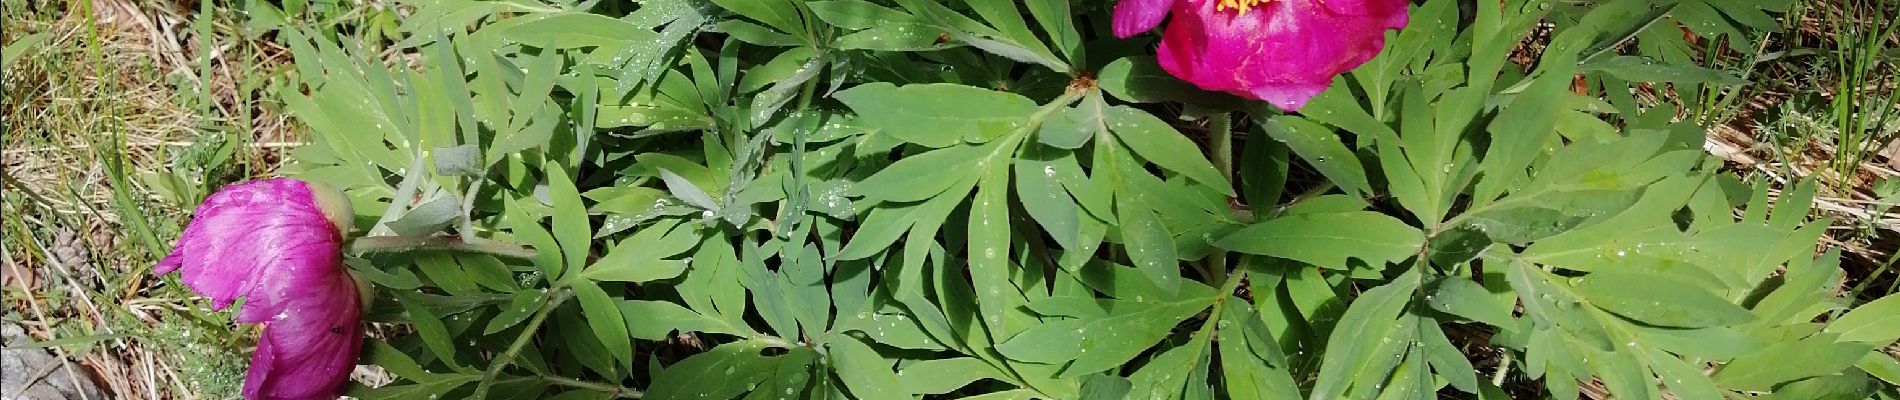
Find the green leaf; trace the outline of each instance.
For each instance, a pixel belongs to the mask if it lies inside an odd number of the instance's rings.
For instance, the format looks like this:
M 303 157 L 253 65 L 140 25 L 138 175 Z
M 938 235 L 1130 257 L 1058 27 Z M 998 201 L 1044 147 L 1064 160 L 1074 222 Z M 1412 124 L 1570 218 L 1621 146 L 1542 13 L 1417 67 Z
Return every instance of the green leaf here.
M 1164 169 L 1180 173 L 1204 185 L 1214 188 L 1224 194 L 1233 196 L 1232 188 L 1193 142 L 1175 130 L 1164 121 L 1144 111 L 1124 106 L 1117 106 L 1107 110 L 1103 120 L 1127 147 L 1143 158 L 1160 166 Z
M 795 46 L 800 43 L 799 39 L 750 22 L 739 20 L 725 20 L 714 24 L 714 30 L 726 33 L 734 38 L 747 43 L 763 46 Z
M 1702 184 L 1704 178 L 1697 176 L 1686 176 L 1666 179 L 1650 186 L 1634 204 L 1628 206 L 1622 211 L 1597 223 L 1566 231 L 1534 242 L 1522 252 L 1522 257 L 1535 262 L 1580 271 L 1591 271 L 1604 264 L 1604 260 L 1620 251 L 1637 250 L 1636 244 L 1678 241 L 1683 234 L 1675 230 L 1673 225 L 1657 225 L 1655 221 L 1666 221 L 1672 213 L 1686 203 Z
M 1387 284 L 1365 291 L 1348 308 L 1328 338 L 1317 380 L 1311 391 L 1311 398 L 1320 399 L 1343 395 L 1351 384 L 1360 377 L 1355 374 L 1372 362 L 1379 346 L 1386 343 L 1410 340 L 1392 338 L 1395 323 L 1416 286 L 1410 273 Z
M 1168 293 L 1176 293 L 1181 282 L 1177 248 L 1168 229 L 1143 200 L 1139 199 L 1139 195 L 1118 193 L 1118 214 L 1123 243 L 1134 266 L 1145 275 L 1159 288 Z
M 660 133 L 713 128 L 713 121 L 701 111 L 662 101 L 630 105 L 601 104 L 594 120 L 598 128 L 640 127 L 646 128 L 645 132 Z
M 1097 76 L 1097 83 L 1105 91 L 1124 101 L 1143 103 L 1152 103 L 1174 101 L 1202 104 L 1217 108 L 1229 108 L 1240 103 L 1239 99 L 1228 94 L 1203 91 L 1177 78 L 1163 70 L 1152 56 L 1133 56 L 1115 60 L 1102 67 Z
M 942 394 L 949 393 L 982 379 L 991 379 L 1001 381 L 1009 379 L 983 360 L 970 357 L 922 360 L 905 366 L 897 375 L 905 390 L 910 393 L 923 394 Z
M 1340 128 L 1358 135 L 1371 138 L 1389 138 L 1398 136 L 1391 127 L 1368 112 L 1361 106 L 1348 85 L 1344 76 L 1334 78 L 1332 87 L 1309 99 L 1301 109 L 1301 115 L 1312 121 Z
M 608 68 L 619 70 L 611 98 L 618 98 L 633 92 L 638 88 L 651 86 L 657 82 L 660 90 L 682 98 L 682 105 L 693 107 L 708 99 L 685 99 L 667 86 L 688 86 L 693 83 L 674 79 L 680 76 L 678 70 L 668 74 L 668 68 L 673 66 L 683 57 L 689 55 L 696 59 L 703 58 L 698 54 L 685 51 L 688 43 L 701 30 L 706 18 L 693 5 L 683 5 L 672 7 L 649 3 L 643 5 L 639 11 L 658 10 L 653 21 L 664 25 L 660 32 L 628 42 L 611 53 L 611 58 L 596 61 Z M 702 81 L 711 82 L 712 78 L 698 73 Z M 595 51 L 596 57 L 610 53 L 603 51 Z
M 1067 73 L 1071 67 L 1057 59 L 1038 43 L 1029 44 L 998 40 L 972 35 L 954 30 L 949 32 L 953 37 L 978 49 L 1019 62 L 1041 65 L 1059 73 Z
M 586 323 L 592 330 L 598 340 L 605 346 L 608 353 L 615 360 L 627 361 L 633 359 L 632 345 L 625 320 L 612 297 L 597 284 L 589 282 L 572 285 L 575 298 L 579 301 L 583 313 L 587 319 Z
M 1081 63 L 1082 41 L 1081 35 L 1072 19 L 1074 14 L 1071 6 L 1067 0 L 1032 0 L 1025 3 L 1031 14 L 1038 22 L 1043 31 L 1049 35 L 1055 47 L 1067 59 L 1077 63 Z
M 543 100 L 532 103 L 538 106 L 524 110 L 525 114 L 517 114 L 514 120 L 524 126 L 511 126 L 508 133 L 497 138 L 495 144 L 489 148 L 486 158 L 491 162 L 498 162 L 505 159 L 508 155 L 531 149 L 548 145 L 558 124 L 562 119 L 559 107 L 551 102 Z M 517 102 L 517 106 L 524 104 Z
M 1244 142 L 1241 155 L 1236 161 L 1236 179 L 1241 187 L 1241 200 L 1255 207 L 1264 207 L 1270 205 L 1278 205 L 1283 194 L 1290 170 L 1289 149 L 1284 143 L 1273 140 L 1256 125 Z
M 805 62 L 813 57 L 813 53 L 809 48 L 797 47 L 782 52 L 765 63 L 751 68 L 740 79 L 737 90 L 742 93 L 748 93 L 761 89 L 792 76 L 802 67 Z
M 960 145 L 933 150 L 900 159 L 852 186 L 852 191 L 865 197 L 867 201 L 882 202 L 907 202 L 918 201 L 935 197 L 957 183 L 975 174 L 992 147 L 973 145 Z
M 1748 310 L 1706 291 L 1696 284 L 1663 275 L 1611 269 L 1605 269 L 1583 277 L 1576 288 L 1591 303 L 1605 310 L 1653 325 L 1692 328 L 1741 324 L 1755 318 Z
M 1015 185 L 1017 196 L 1024 210 L 1064 249 L 1078 249 L 1082 240 L 1081 219 L 1085 217 L 1084 212 L 1064 187 L 1058 176 L 1059 170 L 1056 159 L 1073 162 L 1073 154 L 1032 144 L 1027 146 L 1020 158 L 1015 161 Z
M 547 99 L 555 84 L 555 79 L 562 70 L 564 59 L 556 52 L 546 51 L 533 58 L 526 60 L 528 63 L 523 71 L 526 75 L 521 86 L 517 87 L 518 92 L 512 100 L 512 105 L 509 109 L 510 119 L 508 126 L 509 136 L 504 142 L 519 142 L 525 144 L 517 146 L 498 146 L 510 149 L 502 152 L 508 153 L 538 145 L 544 145 L 546 135 L 525 135 L 544 140 L 518 141 L 516 136 L 524 136 L 521 131 L 528 126 L 528 118 L 533 117 L 543 123 L 553 120 L 558 113 L 552 111 L 555 107 Z M 542 110 L 544 114 L 536 115 L 535 110 Z
M 24 55 L 38 48 L 45 40 L 52 35 L 48 32 L 40 32 L 19 37 L 13 41 L 6 44 L 4 48 L 0 48 L 0 68 L 6 68 L 11 67 L 14 62 L 18 60 Z
M 1581 72 L 1600 71 L 1623 80 L 1633 82 L 1709 83 L 1720 85 L 1739 85 L 1748 84 L 1747 80 L 1735 76 L 1725 71 L 1690 65 L 1667 64 L 1650 58 L 1635 56 L 1614 56 L 1585 63 L 1578 68 Z
M 525 290 L 516 293 L 497 315 L 491 319 L 483 330 L 483 335 L 491 335 L 523 322 L 540 309 L 547 300 L 549 294 L 544 290 Z
M 908 386 L 901 383 L 897 374 L 892 371 L 891 364 L 870 347 L 854 338 L 841 337 L 836 340 L 829 342 L 830 356 L 839 378 L 850 391 L 854 398 L 865 400 L 906 399 L 910 398 L 910 394 L 905 390 Z
M 743 336 L 747 333 L 730 325 L 724 321 L 698 313 L 676 304 L 664 301 L 626 300 L 619 303 L 620 312 L 624 317 L 631 337 L 646 340 L 662 340 L 671 332 L 677 331 L 682 333 L 693 332 L 718 333 Z
M 1784 341 L 1770 345 L 1757 352 L 1735 359 L 1716 372 L 1712 377 L 1723 387 L 1736 390 L 1768 391 L 1777 385 L 1802 378 L 1832 374 L 1850 367 L 1864 356 L 1873 347 L 1867 344 L 1848 342 L 1836 342 L 1837 335 L 1823 333 L 1794 341 Z
M 1082 337 L 1075 334 L 1076 330 L 1081 327 L 1084 321 L 1075 319 L 1062 319 L 1058 320 L 1046 321 L 1021 332 L 995 347 L 996 351 L 1013 360 L 1036 363 L 1057 364 L 1075 359 L 1082 354 Z
M 911 229 L 920 210 L 919 203 L 900 206 L 885 206 L 872 209 L 864 221 L 836 257 L 840 260 L 857 260 L 881 253 Z
M 995 392 L 961 398 L 960 400 L 1031 400 L 1040 398 L 1037 392 L 1027 389 L 1018 389 L 1014 390 Z
M 1211 394 L 1202 393 L 1197 396 L 1196 391 L 1206 389 L 1206 375 L 1210 358 L 1209 339 L 1208 335 L 1196 334 L 1185 343 L 1162 352 L 1154 357 L 1128 378 L 1132 385 L 1130 392 L 1130 398 L 1166 399 L 1185 398 L 1212 398 Z
M 1114 374 L 1093 374 L 1082 378 L 1082 399 L 1124 399 L 1133 386 L 1127 379 Z
M 562 248 L 542 225 L 542 218 L 532 218 L 513 197 L 505 197 L 504 219 L 511 234 L 515 235 L 515 240 L 538 249 L 534 257 L 534 265 L 542 268 L 542 273 L 548 277 L 561 277 L 561 252 L 555 252 L 555 248 Z
M 835 40 L 832 45 L 840 49 L 851 50 L 894 51 L 927 51 L 947 48 L 946 44 L 939 42 L 941 30 L 932 26 L 919 23 L 891 22 L 844 35 Z
M 721 7 L 747 17 L 763 22 L 784 32 L 798 34 L 804 33 L 804 28 L 799 24 L 800 18 L 800 13 L 796 4 L 788 0 L 712 0 Z
M 1220 339 L 1217 344 L 1221 360 L 1221 368 L 1228 397 L 1234 399 L 1294 399 L 1300 397 L 1298 386 L 1290 375 L 1278 344 L 1266 330 L 1268 329 L 1241 299 L 1229 298 L 1225 303 L 1226 310 L 1216 325 Z
M 1055 57 L 1045 47 L 1041 41 L 1029 28 L 1028 24 L 1018 6 L 1019 2 L 1011 0 L 966 0 L 967 5 L 999 32 L 998 38 L 1006 40 L 1044 57 Z M 1057 72 L 1066 72 L 1063 68 Z
M 416 360 L 383 340 L 365 340 L 363 359 L 373 365 L 379 366 L 391 373 L 402 378 L 418 382 L 427 382 L 442 379 L 445 374 L 436 374 L 427 372 Z
M 1453 276 L 1438 281 L 1432 291 L 1426 298 L 1427 303 L 1432 309 L 1499 327 L 1515 327 L 1516 323 L 1509 308 L 1497 300 L 1495 296 L 1482 286 L 1465 277 Z
M 1887 388 L 1860 371 L 1850 370 L 1840 374 L 1821 376 L 1790 382 L 1777 387 L 1772 395 L 1759 397 L 1764 400 L 1851 399 L 1881 398 L 1875 393 Z
M 1758 324 L 1771 326 L 1792 322 L 1812 322 L 1812 315 L 1800 315 L 1803 310 L 1832 297 L 1843 271 L 1839 267 L 1839 249 L 1833 249 L 1819 257 L 1798 256 L 1786 264 L 1781 285 L 1753 305 L 1753 312 L 1759 317 Z
M 1582 217 L 1574 216 L 1556 209 L 1541 207 L 1530 206 L 1526 207 L 1512 207 L 1481 212 L 1468 218 L 1468 224 L 1484 234 L 1493 241 L 1521 245 L 1568 231 L 1583 221 Z
M 579 267 L 586 264 L 592 243 L 592 229 L 586 211 L 574 182 L 565 169 L 558 165 L 548 164 L 546 170 L 548 177 L 548 194 L 553 206 L 553 218 L 554 238 L 560 243 L 559 247 L 565 255 L 566 265 Z
M 744 393 L 770 376 L 777 366 L 778 358 L 763 356 L 760 352 L 765 346 L 754 341 L 742 341 L 724 344 L 705 352 L 691 356 L 653 375 L 653 381 L 644 398 L 657 400 L 730 399 Z
M 880 344 L 904 349 L 925 350 L 944 350 L 944 345 L 926 333 L 917 320 L 902 313 L 864 311 L 856 314 L 840 314 L 832 327 L 834 332 L 845 332 L 856 331 L 863 332 L 867 338 Z
M 1646 350 L 1641 352 L 1647 357 L 1648 364 L 1674 395 L 1684 399 L 1718 399 L 1724 397 L 1723 392 L 1703 371 L 1699 365 L 1692 365 L 1672 355 L 1658 351 Z
M 1876 351 L 1866 354 L 1855 366 L 1869 375 L 1876 377 L 1889 384 L 1900 384 L 1900 361 L 1884 352 Z
M 1108 308 L 1114 312 L 1106 317 L 1088 320 L 1078 327 L 1075 335 L 1082 338 L 1082 348 L 1090 350 L 1083 353 L 1061 374 L 1065 377 L 1074 377 L 1119 367 L 1162 340 L 1182 321 L 1206 309 L 1213 299 L 1209 298 L 1191 298 L 1178 301 L 1161 303 L 1150 303 L 1123 301 L 1115 302 Z
M 582 272 L 582 276 L 592 280 L 601 281 L 644 282 L 672 278 L 680 275 L 687 266 L 687 261 L 662 259 L 647 247 L 653 246 L 652 242 L 638 240 L 638 237 L 622 241 L 611 249 L 602 257 Z
M 1889 295 L 1857 307 L 1829 323 L 1825 329 L 1828 332 L 1840 334 L 1839 340 L 1849 342 L 1858 342 L 1876 345 L 1892 344 L 1896 339 L 1900 339 L 1900 296 Z
M 479 147 L 471 144 L 436 148 L 431 154 L 434 164 L 435 172 L 440 175 L 447 175 L 473 177 L 481 176 L 485 172 Z
M 476 284 L 497 291 L 508 293 L 513 293 L 519 290 L 514 279 L 513 271 L 497 257 L 485 254 L 463 253 L 455 255 L 464 270 Z
M 791 101 L 796 91 L 820 73 L 831 59 L 827 54 L 820 54 L 807 60 L 789 76 L 774 82 L 770 88 L 757 94 L 754 98 L 751 105 L 752 119 L 759 121 L 768 121 L 782 109 L 784 105 Z
M 919 23 L 919 20 L 907 13 L 862 0 L 832 0 L 828 1 L 813 1 L 805 4 L 821 20 L 836 27 L 855 30 L 872 28 L 889 24 L 908 23 Z
M 609 257 L 604 257 L 592 267 L 583 272 L 582 276 L 594 281 L 646 282 L 677 277 L 687 268 L 687 261 L 646 258 L 631 256 L 620 258 L 612 258 L 613 253 L 609 253 Z
M 1458 350 L 1435 320 L 1427 318 L 1420 318 L 1418 323 L 1420 343 L 1423 345 L 1422 350 L 1436 374 L 1444 379 L 1453 387 L 1468 393 L 1477 393 L 1479 390 L 1477 374 L 1470 362 L 1463 353 Z
M 1301 118 L 1286 116 L 1276 116 L 1263 122 L 1265 131 L 1274 139 L 1283 142 L 1296 154 L 1305 159 L 1330 180 L 1349 194 L 1360 195 L 1373 193 L 1363 166 L 1353 152 L 1342 143 L 1334 133 L 1324 127 Z
M 533 19 L 529 22 L 509 27 L 505 34 L 514 41 L 535 46 L 553 49 L 565 49 L 586 47 L 609 48 L 618 48 L 627 43 L 653 37 L 653 32 L 623 21 L 597 14 L 575 12 L 554 14 Z
M 1588 309 L 1577 305 L 1583 301 L 1568 285 L 1557 282 L 1560 278 L 1529 263 L 1512 259 L 1504 269 L 1511 288 L 1516 291 L 1527 316 L 1533 317 L 1532 322 L 1545 321 L 1558 327 L 1575 338 L 1573 342 L 1595 351 L 1609 351 L 1617 346 L 1601 324 L 1599 318 L 1588 313 Z M 1533 345 L 1529 348 L 1543 348 L 1547 351 L 1569 352 L 1571 348 L 1566 346 L 1539 346 Z M 1532 339 L 1533 344 L 1541 337 L 1551 337 L 1557 335 L 1550 329 L 1537 329 L 1543 335 L 1535 335 Z M 1566 355 L 1549 358 L 1557 360 L 1573 360 L 1577 358 Z M 1581 371 L 1584 367 L 1578 366 L 1570 371 Z
M 409 271 L 409 267 L 394 267 L 389 271 L 383 271 L 377 267 L 361 260 L 352 260 L 352 262 L 344 262 L 344 265 L 350 265 L 350 273 L 366 279 L 383 288 L 395 288 L 395 290 L 409 290 L 422 287 L 422 279 L 418 279 L 415 272 Z
M 1734 328 L 1720 327 L 1689 329 L 1682 329 L 1655 327 L 1632 323 L 1629 328 L 1647 343 L 1668 351 L 1686 356 L 1714 359 L 1729 359 L 1758 350 L 1764 345 L 1759 339 L 1753 338 Z
M 707 192 L 696 185 L 691 181 L 669 170 L 663 168 L 659 170 L 659 174 L 666 185 L 670 194 L 686 203 L 705 210 L 716 212 L 722 208 Z
M 448 378 L 423 383 L 404 385 L 390 385 L 372 389 L 352 390 L 346 394 L 352 397 L 370 400 L 423 400 L 439 398 L 462 386 L 480 379 L 480 375 L 469 374 L 465 375 L 458 374 Z
M 1100 111 L 1099 107 L 1086 110 L 1081 106 L 1064 108 L 1049 115 L 1038 128 L 1037 139 L 1040 143 L 1062 149 L 1076 149 L 1087 143 L 1099 129 L 1106 129 L 1102 122 L 1101 114 L 1093 111 Z M 1091 99 L 1100 95 L 1091 93 L 1091 98 L 1082 100 L 1083 104 L 1091 104 Z
M 1360 259 L 1377 268 L 1388 262 L 1395 262 L 1406 259 L 1418 251 L 1425 239 L 1423 233 L 1395 218 L 1375 212 L 1359 211 L 1353 212 L 1289 215 L 1245 227 L 1221 239 L 1215 245 L 1233 251 L 1292 259 L 1326 268 L 1348 269 L 1348 258 Z
M 6 347 L 7 350 L 34 349 L 42 349 L 54 347 L 58 347 L 84 345 L 89 345 L 100 342 L 125 338 L 132 336 L 128 334 L 104 334 L 100 335 L 92 335 L 73 337 L 66 337 L 37 342 L 33 342 L 29 340 L 22 343 Z
M 1008 194 L 1009 166 L 1001 163 L 986 166 L 969 209 L 968 226 L 968 271 L 975 293 L 979 312 L 992 337 L 1001 337 L 1014 332 L 1005 325 L 1006 313 L 1022 301 L 1019 290 L 1011 280 L 1011 268 L 1008 259 L 1011 255 L 1011 237 Z
M 1517 95 L 1510 104 L 1502 109 L 1487 128 L 1491 135 L 1491 141 L 1479 165 L 1483 176 L 1474 191 L 1474 196 L 1479 204 L 1488 203 L 1509 188 L 1516 185 L 1527 167 L 1557 135 L 1554 129 L 1556 117 L 1564 108 L 1563 96 L 1570 88 L 1575 67 L 1575 49 L 1571 53 L 1547 52 L 1540 65 L 1540 74 L 1525 91 Z
M 932 148 L 948 147 L 967 137 L 987 137 L 986 133 L 999 133 L 1020 127 L 1038 107 L 1031 99 L 1015 94 L 955 84 L 913 84 L 900 87 L 887 83 L 880 82 L 861 85 L 837 93 L 833 96 L 854 110 L 866 124 L 901 140 Z
M 415 260 L 418 270 L 436 286 L 453 295 L 464 295 L 477 293 L 479 290 L 463 271 L 453 257 L 445 252 L 439 251 L 430 251 L 415 255 Z
M 789 349 L 785 356 L 781 357 L 772 375 L 764 380 L 763 384 L 753 390 L 748 399 L 762 400 L 796 395 L 805 392 L 810 383 L 815 362 L 819 357 L 816 351 L 809 348 L 796 347 Z M 830 380 L 821 378 L 825 386 L 829 384 Z
M 409 321 L 426 347 L 440 359 L 453 361 L 456 352 L 453 343 L 454 338 L 438 316 L 411 296 L 399 295 L 395 297 L 401 304 L 404 311 L 408 316 Z

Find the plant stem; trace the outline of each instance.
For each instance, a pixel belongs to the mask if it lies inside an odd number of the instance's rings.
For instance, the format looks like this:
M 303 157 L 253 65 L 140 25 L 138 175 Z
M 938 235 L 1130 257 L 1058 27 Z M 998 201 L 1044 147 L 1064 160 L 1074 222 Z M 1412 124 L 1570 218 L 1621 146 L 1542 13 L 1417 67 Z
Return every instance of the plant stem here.
M 1502 358 L 1493 374 L 1492 381 L 1493 386 L 1502 386 L 1504 381 L 1507 376 L 1512 359 L 1507 351 L 1506 353 L 1502 353 Z
M 475 200 L 486 178 L 478 176 L 470 178 L 467 190 L 464 196 L 461 211 L 461 223 L 457 233 L 464 242 L 475 242 L 481 240 L 475 236 L 472 217 L 473 208 Z
M 500 371 L 510 365 L 517 355 L 532 338 L 539 328 L 546 320 L 549 314 L 571 296 L 571 292 L 567 291 L 563 285 L 552 289 L 555 293 L 531 319 L 516 338 L 502 354 L 491 361 L 490 366 L 486 369 L 480 382 L 470 398 L 477 399 L 485 399 L 488 389 L 493 383 Z
M 1231 190 L 1236 187 L 1233 168 L 1233 140 L 1231 112 L 1222 112 L 1213 115 L 1210 119 L 1209 132 L 1212 162 Z M 1227 251 L 1215 250 L 1210 252 L 1204 260 L 1203 274 L 1211 286 L 1220 287 L 1227 271 Z
M 354 239 L 350 246 L 351 252 L 357 254 L 383 253 L 434 250 L 442 250 L 481 253 L 520 259 L 532 258 L 537 254 L 537 250 L 525 245 L 509 242 L 476 238 L 472 240 L 466 240 L 453 236 L 372 236 Z
M 1210 119 L 1209 132 L 1211 151 L 1211 157 L 1215 167 L 1228 182 L 1230 187 L 1234 186 L 1233 153 L 1233 140 L 1231 112 L 1223 112 L 1213 115 Z
M 636 389 L 607 384 L 549 375 L 542 375 L 539 379 L 554 385 L 611 393 L 617 398 L 632 399 L 640 399 L 646 394 L 642 391 Z

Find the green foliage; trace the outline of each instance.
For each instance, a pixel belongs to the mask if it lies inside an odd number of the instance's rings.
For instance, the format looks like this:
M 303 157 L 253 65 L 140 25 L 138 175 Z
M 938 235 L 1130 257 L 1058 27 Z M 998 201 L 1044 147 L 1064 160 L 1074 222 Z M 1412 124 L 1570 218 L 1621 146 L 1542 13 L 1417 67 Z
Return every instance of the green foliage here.
M 1719 175 L 1700 151 L 1702 129 L 1673 119 L 1674 111 L 1572 92 L 1578 76 L 1603 93 L 1625 92 L 1629 81 L 1732 85 L 1739 79 L 1669 58 L 1601 54 L 1634 36 L 1675 35 L 1673 27 L 1631 26 L 1629 15 L 1664 11 L 1697 33 L 1749 29 L 1767 6 L 1741 2 L 1508 2 L 1469 7 L 1450 0 L 1427 0 L 1382 54 L 1292 115 L 1174 81 L 1133 43 L 1082 27 L 1107 25 L 1107 6 L 1064 1 L 651 1 L 626 3 L 418 2 L 399 49 L 419 56 L 419 68 L 392 68 L 365 51 L 284 31 L 308 91 L 286 93 L 286 105 L 315 132 L 315 144 L 297 150 L 290 174 L 346 189 L 373 236 L 441 231 L 467 242 L 510 241 L 536 248 L 524 259 L 437 253 L 374 256 L 359 267 L 400 310 L 377 315 L 414 332 L 370 345 L 371 360 L 401 378 L 392 386 L 352 391 L 359 398 L 458 397 L 833 398 L 1427 398 L 1441 392 L 1500 397 L 1499 382 L 1539 381 L 1553 398 L 1577 398 L 1581 381 L 1598 380 L 1617 398 L 1861 395 L 1897 369 L 1878 349 L 1900 335 L 1886 299 L 1830 319 L 1816 317 L 1852 305 L 1833 294 L 1835 255 L 1812 256 L 1824 223 L 1806 221 L 1811 187 L 1768 205 L 1767 192 Z M 1558 28 L 1529 70 L 1505 64 L 1514 44 L 1542 20 Z M 1233 155 L 1231 115 L 1249 116 L 1239 160 Z

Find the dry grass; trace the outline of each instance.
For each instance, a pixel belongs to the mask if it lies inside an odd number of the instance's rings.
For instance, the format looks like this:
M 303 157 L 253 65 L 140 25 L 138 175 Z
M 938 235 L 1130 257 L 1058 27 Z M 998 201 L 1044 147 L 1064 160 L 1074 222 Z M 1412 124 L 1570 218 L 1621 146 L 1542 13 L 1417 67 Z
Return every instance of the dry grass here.
M 6 68 L 3 149 L 0 164 L 6 174 L 4 258 L 6 322 L 20 324 L 37 340 L 61 339 L 79 342 L 53 348 L 58 356 L 77 360 L 112 398 L 233 398 L 242 378 L 244 336 L 179 288 L 149 274 L 156 250 L 141 242 L 113 200 L 116 190 L 126 192 L 163 239 L 176 231 L 190 196 L 164 182 L 175 177 L 190 186 L 269 171 L 295 134 L 285 118 L 258 101 L 261 86 L 249 77 L 265 76 L 288 61 L 283 52 L 262 41 L 240 39 L 239 26 L 224 18 L 214 19 L 210 69 L 201 68 L 201 53 L 192 15 L 145 1 L 101 0 L 92 4 L 7 0 L 0 42 L 9 43 L 23 35 L 46 33 L 45 43 Z M 121 156 L 130 175 L 125 187 L 115 187 L 103 159 Z M 203 155 L 228 140 L 235 140 L 233 156 L 215 164 L 203 162 Z
M 1845 78 L 1829 55 L 1854 45 L 1842 42 L 1841 27 L 1875 30 L 1894 23 L 1891 16 L 1900 15 L 1900 4 L 1830 0 L 1810 2 L 1784 22 L 1786 32 L 1765 41 L 1757 56 L 1775 54 L 1778 59 L 1731 68 L 1747 74 L 1753 82 L 1741 92 L 1741 99 L 1726 110 L 1727 120 L 1712 122 L 1704 147 L 1744 178 L 1788 189 L 1801 180 L 1813 180 L 1820 186 L 1814 204 L 1814 216 L 1833 221 L 1822 244 L 1842 249 L 1849 257 L 1842 263 L 1848 278 L 1843 287 L 1863 287 L 1875 290 L 1854 292 L 1865 300 L 1893 293 L 1893 275 L 1889 273 L 1900 245 L 1900 214 L 1896 214 L 1896 192 L 1881 189 L 1883 183 L 1900 183 L 1900 103 L 1890 101 L 1900 83 L 1900 70 L 1890 52 L 1884 63 L 1876 63 L 1864 71 L 1867 80 L 1858 85 L 1841 85 Z M 1843 132 L 1835 117 L 1845 105 L 1847 113 L 1872 116 L 1887 115 L 1884 126 L 1873 120 L 1864 132 Z M 1900 46 L 1900 31 L 1891 31 L 1883 39 L 1889 52 Z M 1851 104 L 1835 104 L 1835 99 L 1859 99 Z M 1731 52 L 1717 62 L 1741 58 Z

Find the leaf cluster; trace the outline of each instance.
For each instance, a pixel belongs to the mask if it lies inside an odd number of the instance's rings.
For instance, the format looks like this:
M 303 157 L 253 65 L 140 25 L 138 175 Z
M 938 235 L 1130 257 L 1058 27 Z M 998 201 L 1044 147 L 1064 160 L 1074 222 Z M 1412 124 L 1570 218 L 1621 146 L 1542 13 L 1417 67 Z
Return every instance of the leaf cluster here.
M 1382 52 L 1293 115 L 1174 80 L 1156 65 L 1145 40 L 1108 35 L 1108 4 L 1054 0 L 709 0 L 559 3 L 415 0 L 395 51 L 414 56 L 416 67 L 384 64 L 369 50 L 283 31 L 307 88 L 283 99 L 316 140 L 294 152 L 290 175 L 347 189 L 370 236 L 451 236 L 470 243 L 506 240 L 538 249 L 525 259 L 446 251 L 370 255 L 351 264 L 381 290 L 370 319 L 403 325 L 408 333 L 370 342 L 365 359 L 399 377 L 393 385 L 352 390 L 360 398 L 1045 398 L 1429 398 L 1443 392 L 1488 399 L 1530 386 L 1557 398 L 1578 398 L 1583 383 L 1599 382 L 1618 398 L 1864 398 L 1900 378 L 1900 365 L 1880 350 L 1900 336 L 1892 300 L 1854 306 L 1832 291 L 1841 273 L 1834 253 L 1814 256 L 1825 221 L 1807 221 L 1812 184 L 1790 189 L 1771 204 L 1769 190 L 1721 174 L 1700 149 L 1704 132 L 1667 104 L 1639 104 L 1631 84 L 1735 85 L 1740 79 L 1681 62 L 1679 24 L 1704 35 L 1758 28 L 1773 4 L 1731 1 L 1421 2 Z M 1511 63 L 1518 40 L 1541 28 L 1552 36 L 1530 63 Z

